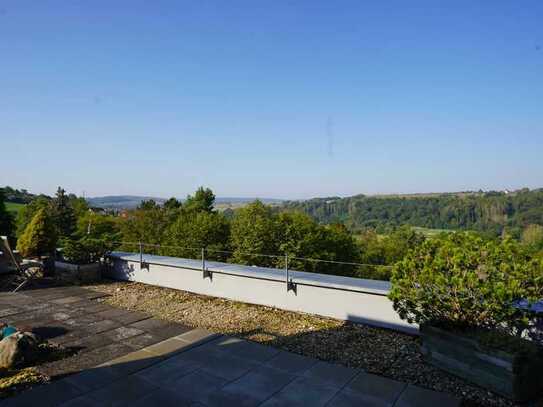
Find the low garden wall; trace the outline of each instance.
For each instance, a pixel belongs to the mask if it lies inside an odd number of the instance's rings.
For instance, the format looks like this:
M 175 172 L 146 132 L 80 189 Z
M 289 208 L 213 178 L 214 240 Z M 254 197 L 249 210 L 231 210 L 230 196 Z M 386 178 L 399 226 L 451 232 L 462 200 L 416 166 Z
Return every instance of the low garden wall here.
M 243 302 L 269 306 L 287 310 L 303 312 L 393 329 L 418 335 L 418 327 L 401 320 L 387 297 L 390 286 L 389 282 L 294 271 L 289 271 L 289 280 L 292 284 L 287 284 L 285 270 L 269 268 L 245 266 L 209 261 L 205 261 L 205 269 L 202 261 L 155 255 L 143 255 L 141 259 L 139 254 L 122 252 L 114 252 L 108 255 L 111 265 L 106 272 L 108 276 L 115 279 L 133 281 Z

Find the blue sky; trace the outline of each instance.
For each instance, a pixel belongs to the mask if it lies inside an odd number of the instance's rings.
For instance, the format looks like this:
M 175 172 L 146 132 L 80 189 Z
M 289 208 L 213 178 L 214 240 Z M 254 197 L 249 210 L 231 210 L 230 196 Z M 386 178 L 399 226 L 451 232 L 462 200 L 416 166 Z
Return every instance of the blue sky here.
M 249 196 L 295 198 L 338 195 L 543 187 L 543 2 L 539 1 L 333 1 L 246 1 L 12 1 L 0 0 L 0 111 L 1 163 L 0 184 L 26 188 L 35 192 L 52 193 L 59 184 L 74 193 L 90 196 L 113 194 L 138 194 L 152 196 L 184 196 L 204 184 L 221 196 Z

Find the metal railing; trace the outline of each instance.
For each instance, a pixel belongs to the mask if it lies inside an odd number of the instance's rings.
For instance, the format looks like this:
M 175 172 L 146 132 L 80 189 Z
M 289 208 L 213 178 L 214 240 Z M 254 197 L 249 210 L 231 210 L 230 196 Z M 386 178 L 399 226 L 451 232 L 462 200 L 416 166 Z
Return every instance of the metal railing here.
M 157 249 L 160 255 L 164 255 L 174 257 L 180 257 L 171 255 L 170 249 L 185 254 L 181 257 L 196 260 L 201 260 L 201 267 L 203 278 L 208 278 L 212 279 L 212 273 L 207 266 L 207 261 L 220 261 L 231 264 L 240 264 L 231 262 L 233 255 L 247 257 L 259 257 L 269 259 L 275 259 L 276 262 L 261 267 L 284 268 L 285 276 L 285 281 L 287 292 L 292 291 L 296 292 L 296 284 L 291 277 L 290 273 L 293 262 L 306 262 L 316 264 L 321 263 L 342 266 L 346 266 L 350 268 L 378 268 L 382 270 L 391 270 L 393 266 L 387 265 L 371 264 L 323 259 L 307 258 L 290 255 L 286 253 L 282 255 L 234 251 L 230 251 L 205 247 L 199 247 L 177 246 L 147 243 L 141 242 L 133 242 L 117 241 L 112 244 L 118 247 L 137 247 L 141 269 L 149 269 L 149 263 L 144 261 L 144 254 L 154 255 L 154 253 L 145 253 L 145 248 L 150 248 Z M 187 257 L 185 253 L 195 253 L 196 255 L 191 257 Z M 319 273 L 315 267 L 308 272 L 314 272 Z M 219 254 L 212 260 L 210 254 Z M 303 270 L 296 269 L 295 271 L 306 271 L 304 266 Z M 324 273 L 328 274 L 339 275 L 334 273 Z

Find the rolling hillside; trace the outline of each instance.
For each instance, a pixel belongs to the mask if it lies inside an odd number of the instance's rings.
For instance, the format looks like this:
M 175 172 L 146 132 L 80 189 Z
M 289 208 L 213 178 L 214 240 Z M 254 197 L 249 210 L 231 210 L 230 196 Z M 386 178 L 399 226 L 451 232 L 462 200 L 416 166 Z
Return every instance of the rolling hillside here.
M 368 228 L 388 228 L 406 224 L 408 225 L 434 229 L 447 229 L 476 230 L 499 236 L 506 227 L 513 235 L 529 224 L 543 224 L 543 189 L 531 190 L 525 189 L 513 192 L 470 192 L 438 194 L 371 196 L 360 195 L 344 198 L 335 197 L 319 198 L 303 201 L 294 201 L 286 202 L 284 208 L 289 209 L 300 210 L 314 217 L 321 223 L 344 223 L 353 230 Z

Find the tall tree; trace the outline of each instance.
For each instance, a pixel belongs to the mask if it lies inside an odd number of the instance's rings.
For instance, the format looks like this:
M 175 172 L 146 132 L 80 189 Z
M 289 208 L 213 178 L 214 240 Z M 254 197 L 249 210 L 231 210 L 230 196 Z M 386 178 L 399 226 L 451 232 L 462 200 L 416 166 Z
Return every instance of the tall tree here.
M 44 196 L 38 196 L 29 203 L 22 208 L 18 213 L 16 220 L 16 233 L 17 237 L 21 236 L 24 231 L 35 215 L 40 209 L 45 208 L 50 209 L 50 205 L 51 199 Z
M 164 202 L 164 208 L 168 210 L 174 210 L 179 209 L 182 205 L 182 203 L 174 197 L 171 197 L 171 198 Z
M 269 257 L 255 255 L 258 254 L 278 254 L 278 238 L 277 219 L 270 207 L 257 200 L 239 210 L 233 220 L 231 227 L 231 243 L 233 250 L 232 261 L 236 263 L 252 265 L 267 266 L 272 266 L 276 264 L 276 259 Z
M 148 209 L 137 209 L 128 212 L 127 217 L 120 221 L 120 228 L 122 240 L 130 243 L 141 242 L 155 245 L 159 245 L 164 242 L 166 235 L 166 231 L 174 219 L 171 213 L 158 206 L 154 206 Z M 147 245 L 146 250 L 150 253 L 157 253 L 158 251 Z M 123 247 L 126 250 L 133 251 L 137 248 L 133 245 Z
M 184 206 L 185 209 L 191 211 L 197 211 L 212 212 L 214 206 L 215 200 L 215 196 L 211 189 L 201 187 L 195 192 L 194 196 L 188 196 Z
M 76 231 L 76 216 L 69 197 L 64 190 L 59 186 L 55 197 L 51 202 L 51 213 L 58 232 L 59 237 L 69 237 Z
M 144 200 L 139 204 L 137 209 L 148 210 L 158 208 L 159 206 L 156 202 L 155 200 L 151 199 L 147 200 Z
M 207 248 L 206 258 L 217 260 L 225 260 L 227 256 L 222 251 L 228 250 L 229 230 L 229 223 L 221 213 L 211 213 L 203 211 L 197 212 L 184 211 L 168 229 L 167 234 L 166 243 L 168 247 L 161 253 L 169 255 L 192 258 L 200 258 L 200 248 Z
M 53 254 L 56 247 L 57 237 L 57 230 L 52 218 L 44 208 L 39 209 L 18 240 L 17 244 L 17 248 L 24 257 L 48 255 Z

